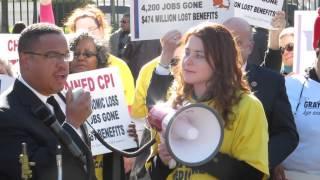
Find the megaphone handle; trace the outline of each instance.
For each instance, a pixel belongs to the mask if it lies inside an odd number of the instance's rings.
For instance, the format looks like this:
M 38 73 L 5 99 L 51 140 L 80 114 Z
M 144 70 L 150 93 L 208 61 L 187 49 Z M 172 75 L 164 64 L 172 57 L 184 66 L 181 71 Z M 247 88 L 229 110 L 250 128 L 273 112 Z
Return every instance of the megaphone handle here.
M 174 159 L 170 159 L 168 163 L 169 169 L 174 169 L 175 168 L 177 164 L 175 160 Z

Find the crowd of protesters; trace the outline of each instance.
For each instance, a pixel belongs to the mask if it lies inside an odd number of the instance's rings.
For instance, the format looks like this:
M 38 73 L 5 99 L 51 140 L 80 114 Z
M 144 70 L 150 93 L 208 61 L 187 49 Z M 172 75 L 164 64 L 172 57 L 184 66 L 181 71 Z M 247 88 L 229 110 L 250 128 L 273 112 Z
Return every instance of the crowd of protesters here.
M 0 179 L 20 179 L 21 169 L 18 159 L 22 142 L 27 142 L 28 148 L 29 160 L 36 163 L 32 169 L 34 179 L 56 179 L 56 146 L 61 144 L 63 160 L 63 179 L 95 179 L 99 180 L 122 179 L 262 179 L 283 180 L 320 179 L 320 158 L 317 137 L 320 133 L 317 122 L 320 118 L 320 97 L 317 93 L 320 89 L 320 18 L 320 14 L 315 23 L 313 46 L 317 57 L 313 66 L 308 68 L 305 73 L 297 74 L 293 71 L 294 27 L 289 27 L 284 12 L 277 12 L 272 21 L 273 30 L 266 30 L 252 27 L 246 20 L 236 17 L 229 18 L 221 24 L 213 23 L 204 23 L 195 25 L 184 34 L 174 29 L 170 30 L 159 40 L 143 41 L 130 41 L 130 14 L 125 14 L 121 19 L 119 29 L 112 33 L 103 12 L 93 5 L 87 5 L 73 10 L 65 20 L 65 26 L 73 37 L 67 40 L 62 30 L 55 23 L 51 0 L 40 0 L 40 23 L 27 26 L 21 22 L 16 24 L 12 33 L 21 33 L 18 48 L 20 72 L 14 83 L 12 88 L 2 93 L 0 97 L 0 144 L 2 151 L 0 158 Z M 129 136 L 136 141 L 139 148 L 150 138 L 156 135 L 156 142 L 149 150 L 135 158 L 126 158 L 114 152 L 92 157 L 85 121 L 91 114 L 91 97 L 89 92 L 81 92 L 79 98 L 74 98 L 70 90 L 62 92 L 68 74 L 89 71 L 109 67 L 118 68 L 126 104 L 131 118 L 145 120 L 145 125 L 141 139 L 138 139 L 135 124 L 130 124 L 128 128 Z M 160 101 L 165 101 L 168 107 L 178 110 L 186 104 L 199 103 L 217 111 L 223 120 L 223 139 L 215 157 L 204 164 L 190 167 L 179 163 L 172 167 L 169 162 L 174 158 L 168 149 L 162 134 L 150 130 L 150 120 L 149 111 Z M 37 116 L 37 110 L 46 107 L 57 117 L 57 125 L 68 133 L 79 149 L 80 155 L 76 158 L 74 149 L 64 143 L 60 135 L 41 122 L 43 116 Z M 263 58 L 258 51 L 260 42 L 256 39 L 256 34 L 263 31 L 267 34 L 266 47 L 263 47 Z M 11 66 L 4 60 L 0 58 L 0 74 L 13 76 Z M 50 102 L 53 97 L 60 100 L 55 105 Z

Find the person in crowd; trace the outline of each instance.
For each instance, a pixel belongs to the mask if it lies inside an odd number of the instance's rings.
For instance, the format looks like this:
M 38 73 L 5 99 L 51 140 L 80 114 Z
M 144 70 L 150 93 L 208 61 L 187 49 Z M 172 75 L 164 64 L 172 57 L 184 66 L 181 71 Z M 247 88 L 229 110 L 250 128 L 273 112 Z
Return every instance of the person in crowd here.
M 12 77 L 13 75 L 13 74 L 10 64 L 3 59 L 0 58 L 0 74 L 4 74 Z
M 96 69 L 100 68 L 113 67 L 117 67 L 119 70 L 121 79 L 123 84 L 133 81 L 131 73 L 126 63 L 116 57 L 111 55 L 107 52 L 107 48 L 100 42 L 87 32 L 84 32 L 79 34 L 71 41 L 70 46 L 71 51 L 74 53 L 74 60 L 70 64 L 70 73 L 75 73 L 87 71 Z M 96 167 L 96 175 L 99 180 L 106 179 L 113 179 L 113 169 L 112 165 L 113 153 L 110 153 L 96 156 L 95 159 L 96 164 L 104 164 L 101 166 Z M 125 171 L 122 157 L 120 160 L 122 166 L 116 170 L 121 172 L 121 179 L 125 179 Z M 135 131 L 130 135 L 137 138 Z M 128 93 L 125 93 L 125 96 L 128 96 Z M 126 97 L 126 101 L 130 98 Z M 133 127 L 134 131 L 136 129 Z
M 294 28 L 292 27 L 284 28 L 286 23 L 285 21 L 285 17 L 284 12 L 277 12 L 275 17 L 273 17 L 272 22 L 273 27 L 274 29 L 269 30 L 268 50 L 266 53 L 264 61 L 262 65 L 263 66 L 273 70 L 277 72 L 279 72 L 283 75 L 287 75 L 291 73 L 292 73 L 293 67 L 293 60 L 294 38 Z
M 171 97 L 172 107 L 176 109 L 181 107 L 187 103 L 203 103 L 211 108 L 216 109 L 223 118 L 224 130 L 224 136 L 221 147 L 215 157 L 204 165 L 189 167 L 178 163 L 175 168 L 169 170 L 168 163 L 172 158 L 168 151 L 165 143 L 162 140 L 146 164 L 148 171 L 153 179 L 213 179 L 214 177 L 218 179 L 262 179 L 263 176 L 269 174 L 268 163 L 268 130 L 266 117 L 261 103 L 251 92 L 241 69 L 242 62 L 240 53 L 236 43 L 231 33 L 223 25 L 206 23 L 197 26 L 189 30 L 185 35 L 183 43 L 185 49 L 181 61 L 178 65 L 178 75 L 172 88 Z M 167 75 L 155 72 L 152 77 L 147 96 L 151 99 L 159 88 L 167 89 L 169 84 L 159 80 L 174 78 Z M 159 66 L 164 66 L 169 72 L 168 64 L 159 64 Z M 167 90 L 162 90 L 161 94 L 167 94 Z
M 161 45 L 159 39 L 153 40 L 149 40 L 131 41 L 131 37 L 129 42 L 125 48 L 123 54 L 123 58 L 127 63 L 131 70 L 134 78 L 136 80 L 138 76 L 140 70 L 142 66 L 149 62 L 151 60 L 159 56 L 161 52 Z
M 148 104 L 158 100 L 166 99 L 166 97 L 154 97 L 153 101 L 147 101 L 147 93 L 150 82 L 154 71 L 165 71 L 165 74 L 176 74 L 177 69 L 177 65 L 180 60 L 180 56 L 182 52 L 182 48 L 181 43 L 176 44 L 181 38 L 182 34 L 178 31 L 174 30 L 166 33 L 160 40 L 162 48 L 162 51 L 160 56 L 152 60 L 143 66 L 140 71 L 137 79 L 135 92 L 135 96 L 134 101 L 131 107 L 131 117 L 138 119 L 144 119 L 148 114 L 149 109 L 153 104 Z M 145 153 L 136 157 L 136 160 L 130 175 L 130 179 L 139 179 L 143 177 L 148 179 L 148 175 L 144 165 L 151 151 L 145 151 Z M 145 144 L 150 138 L 154 136 L 154 132 L 150 133 L 150 129 L 145 128 L 142 134 L 141 141 L 140 140 L 141 145 Z M 171 69 L 171 72 L 166 69 L 167 65 L 169 65 Z M 162 66 L 157 66 L 162 63 Z
M 320 58 L 319 53 L 320 46 L 319 41 L 320 37 L 314 37 L 314 44 L 318 45 L 314 47 L 317 55 L 317 59 L 312 67 L 308 68 L 305 74 L 296 74 L 286 77 L 286 84 L 288 96 L 291 104 L 291 108 L 294 113 L 294 116 L 300 138 L 298 146 L 286 159 L 282 164 L 283 170 L 278 172 L 278 177 L 285 177 L 290 180 L 298 180 L 302 179 L 315 180 L 320 179 L 320 169 L 318 165 L 320 162 L 320 157 L 318 154 L 319 144 L 316 137 L 319 135 L 320 131 L 317 125 L 320 117 L 319 110 L 319 101 L 320 99 L 318 93 L 320 89 Z M 319 32 L 320 23 L 316 22 L 314 31 Z M 319 20 L 320 17 L 316 18 Z
M 67 42 L 62 30 L 55 25 L 38 23 L 28 26 L 21 34 L 19 39 L 18 50 L 21 75 L 15 82 L 12 90 L 8 91 L 1 95 L 0 100 L 0 133 L 1 137 L 0 141 L 1 149 L 0 159 L 1 163 L 0 168 L 0 179 L 20 179 L 23 172 L 27 174 L 30 173 L 25 171 L 28 164 L 19 164 L 19 156 L 22 152 L 22 147 L 21 143 L 26 143 L 27 147 L 26 155 L 28 155 L 30 161 L 36 164 L 31 168 L 32 179 L 45 179 L 50 180 L 57 179 L 58 170 L 56 157 L 57 153 L 61 153 L 62 157 L 62 179 L 94 180 L 95 178 L 91 152 L 86 143 L 88 136 L 83 129 L 83 124 L 91 113 L 91 98 L 89 92 L 82 92 L 76 100 L 73 99 L 71 91 L 68 91 L 65 98 L 60 92 L 65 85 L 69 67 L 67 61 L 72 60 L 68 47 Z M 65 100 L 64 108 L 58 104 L 56 98 L 58 95 Z M 55 114 L 56 120 L 49 122 L 48 119 L 51 112 Z M 72 145 L 64 141 L 65 134 L 69 134 Z M 64 133 L 57 132 L 57 127 L 63 128 Z M 57 145 L 61 145 L 61 152 L 57 152 Z M 45 111 L 38 111 L 40 109 Z
M 13 27 L 12 32 L 14 34 L 20 34 L 26 27 L 25 23 L 21 21 L 17 22 L 16 22 Z
M 109 47 L 110 45 L 111 54 L 112 54 L 120 58 L 123 58 L 124 49 L 127 44 L 129 43 L 130 39 L 129 35 L 130 33 L 130 15 L 128 14 L 124 14 L 120 21 L 120 27 L 118 30 L 111 34 L 110 38 Z
M 103 43 L 105 46 L 105 39 L 110 29 L 105 20 L 103 12 L 99 9 L 91 5 L 87 5 L 87 6 L 80 8 L 74 10 L 69 17 L 65 24 L 69 29 L 72 33 L 76 33 L 87 32 L 92 35 L 96 39 Z M 120 73 L 123 78 L 123 85 L 125 92 L 126 101 L 130 107 L 133 102 L 134 94 L 134 81 L 131 74 L 130 70 L 126 64 L 120 59 L 108 53 L 108 58 L 104 60 L 109 62 L 113 62 L 116 64 L 121 64 L 123 70 L 120 70 Z
M 282 66 L 281 73 L 285 75 L 292 73 L 293 69 L 293 58 L 294 40 L 294 28 L 292 27 L 288 27 L 290 28 L 285 28 L 281 33 L 279 37 L 279 41 L 281 54 L 282 56 Z
M 254 45 L 251 53 L 249 56 L 247 61 L 252 64 L 260 65 L 263 61 L 265 54 L 266 49 L 267 51 L 268 39 L 268 30 L 260 27 L 254 27 L 254 32 L 253 37 Z
M 180 58 L 182 52 L 182 48 L 181 43 L 176 43 L 181 39 L 182 35 L 178 30 L 173 30 L 166 33 L 160 40 L 162 48 L 161 55 L 152 60 L 143 66 L 140 71 L 136 84 L 135 95 L 134 102 L 131 108 L 131 116 L 136 119 L 141 118 L 145 118 L 148 114 L 148 110 L 150 105 L 151 106 L 155 104 L 147 104 L 153 102 L 151 101 L 148 102 L 146 98 L 147 96 L 147 91 L 153 74 L 155 70 L 160 73 L 164 71 L 164 74 L 168 75 L 171 74 L 175 74 L 171 71 L 168 71 L 167 68 L 171 68 L 176 71 L 174 67 L 176 66 Z M 163 99 L 163 97 L 153 97 L 156 98 L 152 101 L 157 101 L 157 99 Z
M 47 23 L 55 24 L 54 13 L 53 14 L 52 0 L 40 0 L 40 12 L 39 16 L 40 22 Z
M 246 61 L 253 47 L 252 34 L 251 26 L 244 19 L 233 17 L 223 23 L 233 34 L 235 37 L 240 50 L 243 62 L 243 68 L 247 71 L 246 75 L 248 79 L 251 89 L 256 97 L 262 102 L 268 122 L 269 138 L 269 165 L 271 177 L 278 170 L 278 166 L 297 146 L 299 140 L 290 105 L 286 91 L 285 82 L 283 76 L 266 68 L 251 64 Z
M 89 4 L 85 6 L 80 8 L 75 9 L 66 20 L 65 25 L 71 33 L 79 32 L 83 31 L 87 31 L 93 35 L 98 39 L 104 42 L 107 46 L 107 40 L 111 29 L 105 19 L 105 16 L 103 12 L 99 9 L 93 5 Z
M 271 23 L 272 27 L 269 31 L 268 48 L 265 54 L 263 62 L 261 65 L 262 66 L 272 70 L 280 73 L 281 68 L 282 64 L 282 59 L 279 42 L 279 36 L 285 27 L 286 22 L 285 17 L 285 13 L 281 11 L 275 13 L 277 14 L 272 18 L 272 22 Z
M 257 27 L 254 28 L 255 31 L 253 37 L 254 41 L 254 45 L 251 53 L 248 58 L 247 62 L 251 64 L 261 65 L 265 65 L 278 72 L 278 68 L 280 71 L 281 65 L 281 56 L 279 48 L 279 41 L 278 39 L 281 32 L 286 26 L 293 27 L 293 22 L 294 24 L 293 18 L 294 10 L 298 9 L 292 4 L 286 4 L 282 7 L 285 11 L 278 11 L 272 20 L 272 27 L 274 28 L 268 30 L 263 28 Z M 264 63 L 269 63 L 267 65 Z M 278 58 L 280 55 L 280 59 Z M 285 14 L 287 17 L 286 19 Z
M 54 13 L 53 14 L 52 4 L 52 0 L 40 0 L 40 9 L 39 18 L 40 22 L 44 23 L 48 23 L 55 24 Z M 12 31 L 13 34 L 19 34 L 26 28 L 26 24 L 24 22 L 20 21 L 19 21 L 14 24 Z
M 104 14 L 101 10 L 96 7 L 92 5 L 87 5 L 83 7 L 75 9 L 68 18 L 65 24 L 68 29 L 73 33 L 85 31 L 91 34 L 100 41 L 107 47 L 110 28 L 106 22 Z M 116 64 L 121 64 L 122 69 L 119 69 L 123 85 L 125 91 L 125 95 L 126 101 L 129 107 L 129 109 L 133 102 L 134 94 L 134 80 L 131 73 L 126 63 L 121 60 L 110 54 L 108 54 L 108 58 L 104 59 L 108 62 L 113 62 Z M 96 169 L 98 180 L 107 179 L 111 178 L 113 173 L 107 172 L 111 168 L 103 168 L 106 173 L 102 175 L 101 167 Z M 103 163 L 102 155 L 95 158 L 96 164 L 102 164 L 111 167 L 112 165 L 112 158 L 107 158 L 109 159 L 107 163 Z M 124 158 L 125 163 L 126 171 L 129 171 L 131 166 L 133 162 L 133 158 Z M 121 157 L 118 161 L 122 161 Z M 117 167 L 113 167 L 114 169 Z

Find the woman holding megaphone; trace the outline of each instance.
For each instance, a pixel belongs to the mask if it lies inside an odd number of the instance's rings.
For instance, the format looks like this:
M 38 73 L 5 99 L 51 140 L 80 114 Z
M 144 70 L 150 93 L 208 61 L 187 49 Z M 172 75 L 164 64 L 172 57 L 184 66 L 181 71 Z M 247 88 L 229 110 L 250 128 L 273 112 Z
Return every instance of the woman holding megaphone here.
M 182 109 L 191 104 L 201 104 L 217 112 L 223 118 L 223 138 L 215 156 L 204 163 L 195 163 L 195 165 L 185 164 L 178 160 L 176 165 L 171 165 L 172 159 L 177 156 L 170 151 L 167 142 L 168 137 L 162 137 L 146 164 L 148 171 L 153 179 L 199 179 L 203 180 L 210 179 L 261 179 L 269 175 L 268 164 L 268 129 L 267 122 L 263 108 L 259 100 L 251 93 L 247 82 L 241 69 L 242 63 L 240 51 L 236 44 L 236 41 L 228 30 L 222 25 L 210 23 L 205 23 L 197 26 L 191 29 L 185 34 L 183 39 L 184 51 L 181 62 L 178 65 L 178 75 L 175 75 L 175 81 L 169 91 L 171 95 L 169 103 L 171 107 L 179 112 Z M 169 89 L 168 83 L 163 83 L 165 76 L 155 72 L 152 77 L 147 99 L 154 99 L 151 97 L 161 89 Z M 162 108 L 158 109 L 151 109 L 148 119 L 152 121 L 152 117 L 158 111 L 163 111 L 167 108 Z M 205 115 L 199 114 L 193 121 L 204 123 Z M 212 141 L 217 137 L 204 137 L 208 142 Z M 167 79 L 172 79 L 171 75 L 167 75 Z M 187 156 L 193 156 L 192 152 Z M 161 64 L 158 66 L 167 67 Z M 157 94 L 158 97 L 162 95 Z

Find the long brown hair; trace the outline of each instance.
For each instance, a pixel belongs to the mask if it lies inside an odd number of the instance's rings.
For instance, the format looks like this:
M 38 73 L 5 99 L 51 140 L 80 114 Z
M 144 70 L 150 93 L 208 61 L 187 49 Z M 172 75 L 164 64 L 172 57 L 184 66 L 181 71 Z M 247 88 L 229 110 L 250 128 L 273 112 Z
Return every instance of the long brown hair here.
M 229 31 L 222 25 L 211 23 L 207 23 L 196 26 L 187 32 L 184 37 L 184 43 L 185 45 L 191 36 L 195 36 L 201 39 L 204 46 L 205 57 L 213 72 L 211 77 L 207 84 L 207 90 L 205 96 L 214 100 L 214 107 L 220 112 L 227 128 L 230 123 L 230 120 L 233 119 L 232 114 L 233 116 L 232 107 L 237 104 L 238 104 L 241 98 L 241 94 L 251 92 L 247 82 L 244 78 L 244 75 L 241 69 L 241 61 L 242 63 L 240 52 L 235 40 Z M 176 108 L 184 103 L 188 98 L 192 96 L 193 90 L 193 86 L 184 82 L 181 69 L 181 62 L 179 71 L 180 75 L 176 77 L 175 97 L 173 101 L 173 106 Z

